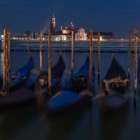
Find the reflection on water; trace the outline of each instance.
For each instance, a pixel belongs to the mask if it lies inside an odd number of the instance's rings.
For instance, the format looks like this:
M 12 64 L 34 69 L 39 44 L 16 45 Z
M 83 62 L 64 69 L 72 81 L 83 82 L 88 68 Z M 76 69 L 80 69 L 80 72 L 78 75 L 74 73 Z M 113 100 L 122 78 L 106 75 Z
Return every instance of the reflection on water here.
M 98 85 L 98 54 L 94 52 L 93 57 L 93 61 L 96 71 L 94 85 L 94 98 L 91 103 L 87 105 L 66 113 L 54 119 L 46 119 L 38 108 L 35 104 L 29 104 L 25 106 L 7 110 L 1 111 L 0 116 L 0 140 L 32 140 L 30 139 L 39 140 L 54 140 L 58 139 L 63 140 L 90 140 L 94 139 L 99 140 L 119 140 L 130 139 L 139 140 L 140 138 L 139 132 L 140 128 L 140 95 L 138 90 L 137 94 L 136 103 L 136 107 L 134 110 L 133 93 L 133 73 L 133 69 L 134 63 L 133 58 L 134 58 L 132 53 L 131 58 L 131 64 L 130 87 L 128 92 L 129 98 L 129 102 L 124 106 L 116 110 L 110 110 L 103 106 L 104 99 L 102 97 L 104 96 L 104 92 L 101 85 Z M 11 71 L 13 71 L 19 67 L 27 61 L 27 51 L 11 51 Z M 112 53 L 101 53 L 100 73 L 101 83 L 111 63 Z M 89 52 L 74 52 L 74 72 L 77 72 L 82 65 L 88 53 Z M 65 52 L 65 50 L 62 54 L 66 64 L 66 69 L 62 79 L 62 85 L 64 84 L 65 80 L 70 78 L 70 70 L 71 56 L 70 52 Z M 127 74 L 127 63 L 128 53 L 114 53 L 117 59 L 123 67 Z M 31 53 L 35 60 L 35 64 L 36 70 L 39 70 L 39 51 L 32 51 Z M 59 52 L 57 52 L 53 48 L 51 53 L 52 59 L 52 66 L 57 62 L 59 56 Z M 45 50 L 43 53 L 43 70 L 46 71 L 47 69 L 47 53 Z M 23 46 L 26 47 L 26 43 L 12 43 L 12 47 L 16 46 L 16 48 L 20 49 L 20 46 L 23 50 Z M 106 47 L 108 44 L 110 49 L 113 45 L 116 47 L 120 45 L 119 43 L 110 44 L 106 43 Z M 63 47 L 70 47 L 70 43 L 63 45 Z M 83 43 L 82 48 L 85 44 L 87 49 L 89 44 L 90 43 Z M 121 46 L 124 46 L 126 51 L 127 44 L 122 43 Z M 39 44 L 36 43 L 35 46 L 39 48 Z M 2 59 L 0 60 L 0 66 L 2 66 Z M 59 46 L 59 42 L 53 45 Z M 82 44 L 76 44 L 77 47 L 81 45 Z M 31 46 L 34 46 L 32 43 Z M 2 57 L 2 51 L 1 54 Z

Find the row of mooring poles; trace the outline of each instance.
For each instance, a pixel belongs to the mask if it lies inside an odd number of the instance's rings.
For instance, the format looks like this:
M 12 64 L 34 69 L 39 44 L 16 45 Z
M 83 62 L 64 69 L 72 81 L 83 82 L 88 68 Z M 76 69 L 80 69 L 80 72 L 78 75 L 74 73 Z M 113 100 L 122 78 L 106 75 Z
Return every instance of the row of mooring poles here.
M 9 93 L 9 78 L 10 64 L 10 31 L 9 33 L 8 29 L 4 29 L 4 56 L 3 71 L 3 91 L 4 95 L 10 94 Z
M 136 95 L 137 85 L 137 76 L 138 62 L 138 58 L 137 49 L 138 45 L 137 47 L 138 41 L 138 32 L 136 28 L 134 30 L 134 99 L 136 99 Z

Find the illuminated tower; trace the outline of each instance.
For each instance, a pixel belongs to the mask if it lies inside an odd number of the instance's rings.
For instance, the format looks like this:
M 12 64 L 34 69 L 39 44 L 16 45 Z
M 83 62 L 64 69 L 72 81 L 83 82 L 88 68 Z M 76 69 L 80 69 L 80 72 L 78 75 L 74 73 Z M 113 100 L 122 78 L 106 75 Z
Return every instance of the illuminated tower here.
M 54 33 L 56 25 L 55 17 L 53 13 L 51 19 L 50 23 L 50 27 L 51 33 Z
M 71 21 L 70 26 L 69 28 L 72 29 L 70 30 L 74 29 L 74 25 Z

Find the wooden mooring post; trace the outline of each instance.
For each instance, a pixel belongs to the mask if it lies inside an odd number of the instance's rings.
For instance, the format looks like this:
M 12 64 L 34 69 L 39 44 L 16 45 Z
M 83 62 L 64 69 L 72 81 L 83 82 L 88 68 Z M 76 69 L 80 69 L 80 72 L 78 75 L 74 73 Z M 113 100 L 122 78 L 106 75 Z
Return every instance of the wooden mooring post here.
M 8 70 L 10 73 L 10 32 L 8 30 Z
M 98 32 L 98 84 L 100 88 L 100 32 Z
M 132 32 L 133 31 L 129 30 L 128 38 L 129 40 L 128 47 L 129 45 L 128 52 L 128 78 L 130 82 L 130 68 L 131 56 L 131 52 L 132 38 Z
M 93 54 L 93 30 L 91 27 L 90 32 L 90 59 L 89 72 L 89 76 L 90 86 L 89 84 L 90 87 L 89 88 L 90 96 L 93 96 L 92 89 L 92 68 Z
M 137 45 L 138 41 L 138 31 L 135 27 L 134 32 L 134 99 L 136 99 L 137 83 L 137 72 L 138 64 L 138 60 L 137 47 L 138 43 Z
M 52 30 L 48 29 L 48 86 L 49 94 L 52 95 L 51 88 L 51 31 Z
M 42 73 L 42 32 L 40 32 L 40 73 Z
M 72 42 L 71 55 L 71 79 L 73 77 L 74 65 L 74 31 L 72 31 Z
M 4 56 L 3 71 L 3 94 L 5 95 L 9 94 L 9 77 L 10 63 L 10 32 L 8 32 L 8 29 L 4 29 Z

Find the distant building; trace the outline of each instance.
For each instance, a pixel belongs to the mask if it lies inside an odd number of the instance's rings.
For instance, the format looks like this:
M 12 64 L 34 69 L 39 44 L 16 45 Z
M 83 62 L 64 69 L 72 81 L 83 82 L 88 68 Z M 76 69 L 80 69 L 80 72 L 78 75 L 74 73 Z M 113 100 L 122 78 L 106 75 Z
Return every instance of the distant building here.
M 53 41 L 57 41 L 61 40 L 65 41 L 66 40 L 71 40 L 72 36 L 71 38 L 72 35 L 71 32 L 74 31 L 74 33 L 77 32 L 77 28 L 76 30 L 75 27 L 73 23 L 71 22 L 69 26 L 69 27 L 64 26 L 66 27 L 64 28 L 61 26 L 59 31 L 53 31 L 51 34 L 51 38 Z M 45 36 L 46 39 L 48 39 L 48 33 L 46 33 Z
M 100 40 L 114 39 L 115 39 L 115 35 L 111 32 L 100 32 Z M 98 38 L 98 32 L 93 32 L 93 39 L 97 40 Z M 88 33 L 87 36 L 88 40 L 90 37 L 90 33 Z
M 51 19 L 50 23 L 50 27 L 51 33 L 54 33 L 55 32 L 56 24 L 56 20 L 54 15 L 53 13 Z
M 84 29 L 82 28 L 80 28 L 75 35 L 75 40 L 87 40 L 87 34 L 86 34 Z
M 27 40 L 29 36 L 30 40 L 39 40 L 40 38 L 40 32 L 38 32 L 26 31 L 25 33 L 12 36 L 12 39 L 15 40 Z M 42 39 L 45 40 L 44 35 L 43 33 Z

